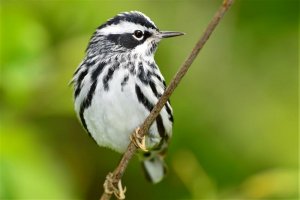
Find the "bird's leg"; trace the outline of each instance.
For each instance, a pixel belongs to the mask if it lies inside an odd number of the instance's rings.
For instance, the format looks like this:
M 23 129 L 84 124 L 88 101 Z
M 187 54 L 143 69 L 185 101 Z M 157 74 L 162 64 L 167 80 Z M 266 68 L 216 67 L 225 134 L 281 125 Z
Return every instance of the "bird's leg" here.
M 141 137 L 138 133 L 140 128 L 138 127 L 130 137 L 131 141 L 135 144 L 135 146 L 145 152 L 149 152 L 148 151 L 146 147 L 146 137 L 144 136 Z
M 126 187 L 126 185 L 123 189 L 123 187 L 120 179 L 118 183 L 118 188 L 115 188 L 115 189 L 114 193 L 117 198 L 121 200 L 125 199 Z
M 115 187 L 113 183 L 113 175 L 114 174 L 110 173 L 106 176 L 106 179 L 103 186 L 104 188 L 104 192 L 108 194 L 114 194 L 117 198 L 121 200 L 125 199 L 125 197 L 126 187 L 123 188 L 122 185 L 121 180 L 119 180 L 118 185 L 118 187 Z
M 106 177 L 106 179 L 103 185 L 104 189 L 104 192 L 107 194 L 111 194 L 109 195 L 113 194 L 113 188 L 112 190 L 113 185 L 112 182 L 112 178 L 113 174 L 110 172 Z

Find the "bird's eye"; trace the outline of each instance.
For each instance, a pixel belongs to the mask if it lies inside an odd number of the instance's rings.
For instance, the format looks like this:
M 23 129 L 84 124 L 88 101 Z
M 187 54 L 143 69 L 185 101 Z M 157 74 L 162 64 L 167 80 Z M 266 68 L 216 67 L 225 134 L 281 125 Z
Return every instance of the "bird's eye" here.
M 143 36 L 144 35 L 142 31 L 140 30 L 136 30 L 135 32 L 134 30 L 134 35 L 137 39 L 141 39 Z

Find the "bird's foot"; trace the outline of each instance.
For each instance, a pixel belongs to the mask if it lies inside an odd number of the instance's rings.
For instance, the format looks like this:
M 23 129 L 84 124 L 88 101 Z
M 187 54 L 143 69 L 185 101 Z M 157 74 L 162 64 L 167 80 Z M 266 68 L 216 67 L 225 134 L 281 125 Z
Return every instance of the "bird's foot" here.
M 110 173 L 106 176 L 106 179 L 103 186 L 104 188 L 104 192 L 108 194 L 114 194 L 117 198 L 121 200 L 125 199 L 125 197 L 126 187 L 123 188 L 121 181 L 122 180 L 119 180 L 118 185 L 117 187 L 114 186 L 113 181 L 113 175 L 114 174 Z
M 138 133 L 140 129 L 139 126 L 130 137 L 131 141 L 135 144 L 135 146 L 145 152 L 149 152 L 148 151 L 146 147 L 146 137 L 144 136 L 141 137 Z

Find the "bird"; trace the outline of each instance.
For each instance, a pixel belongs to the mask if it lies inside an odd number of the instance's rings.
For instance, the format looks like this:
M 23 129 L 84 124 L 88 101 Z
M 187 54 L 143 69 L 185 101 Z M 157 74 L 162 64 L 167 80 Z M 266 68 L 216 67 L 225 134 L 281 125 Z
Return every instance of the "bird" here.
M 74 89 L 74 104 L 75 110 L 82 125 L 86 131 L 96 142 L 99 146 L 109 148 L 120 153 L 124 153 L 131 140 L 141 150 L 138 154 L 147 178 L 153 183 L 157 183 L 161 181 L 166 173 L 166 165 L 164 161 L 164 157 L 167 151 L 169 141 L 172 135 L 173 119 L 173 111 L 169 100 L 165 105 L 156 119 L 150 127 L 148 133 L 145 137 L 141 138 L 136 134 L 139 126 L 142 124 L 166 89 L 166 83 L 154 58 L 159 42 L 163 39 L 182 35 L 185 33 L 173 31 L 160 31 L 152 20 L 140 11 L 131 11 L 118 14 L 98 27 L 92 36 L 88 44 L 84 58 L 74 73 L 71 81 Z

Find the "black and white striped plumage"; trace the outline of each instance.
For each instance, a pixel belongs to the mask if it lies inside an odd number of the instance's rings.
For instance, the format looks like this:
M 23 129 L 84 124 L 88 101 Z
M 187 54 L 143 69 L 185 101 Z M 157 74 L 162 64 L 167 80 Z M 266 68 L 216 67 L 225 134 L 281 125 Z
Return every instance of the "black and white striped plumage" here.
M 74 86 L 75 109 L 86 131 L 92 136 L 99 146 L 107 147 L 121 153 L 125 151 L 130 141 L 130 136 L 137 127 L 141 125 L 165 90 L 166 85 L 163 77 L 154 59 L 154 54 L 161 38 L 183 35 L 178 32 L 161 32 L 149 18 L 140 12 L 135 11 L 122 13 L 109 20 L 98 28 L 92 37 L 86 51 L 86 56 L 74 74 L 72 82 Z M 146 138 L 146 145 L 150 152 L 146 153 L 142 156 L 144 167 L 148 176 L 152 182 L 159 182 L 162 178 L 165 172 L 163 159 L 163 155 L 166 151 L 168 141 L 172 134 L 173 114 L 169 101 L 162 110 L 156 120 L 152 125 Z

